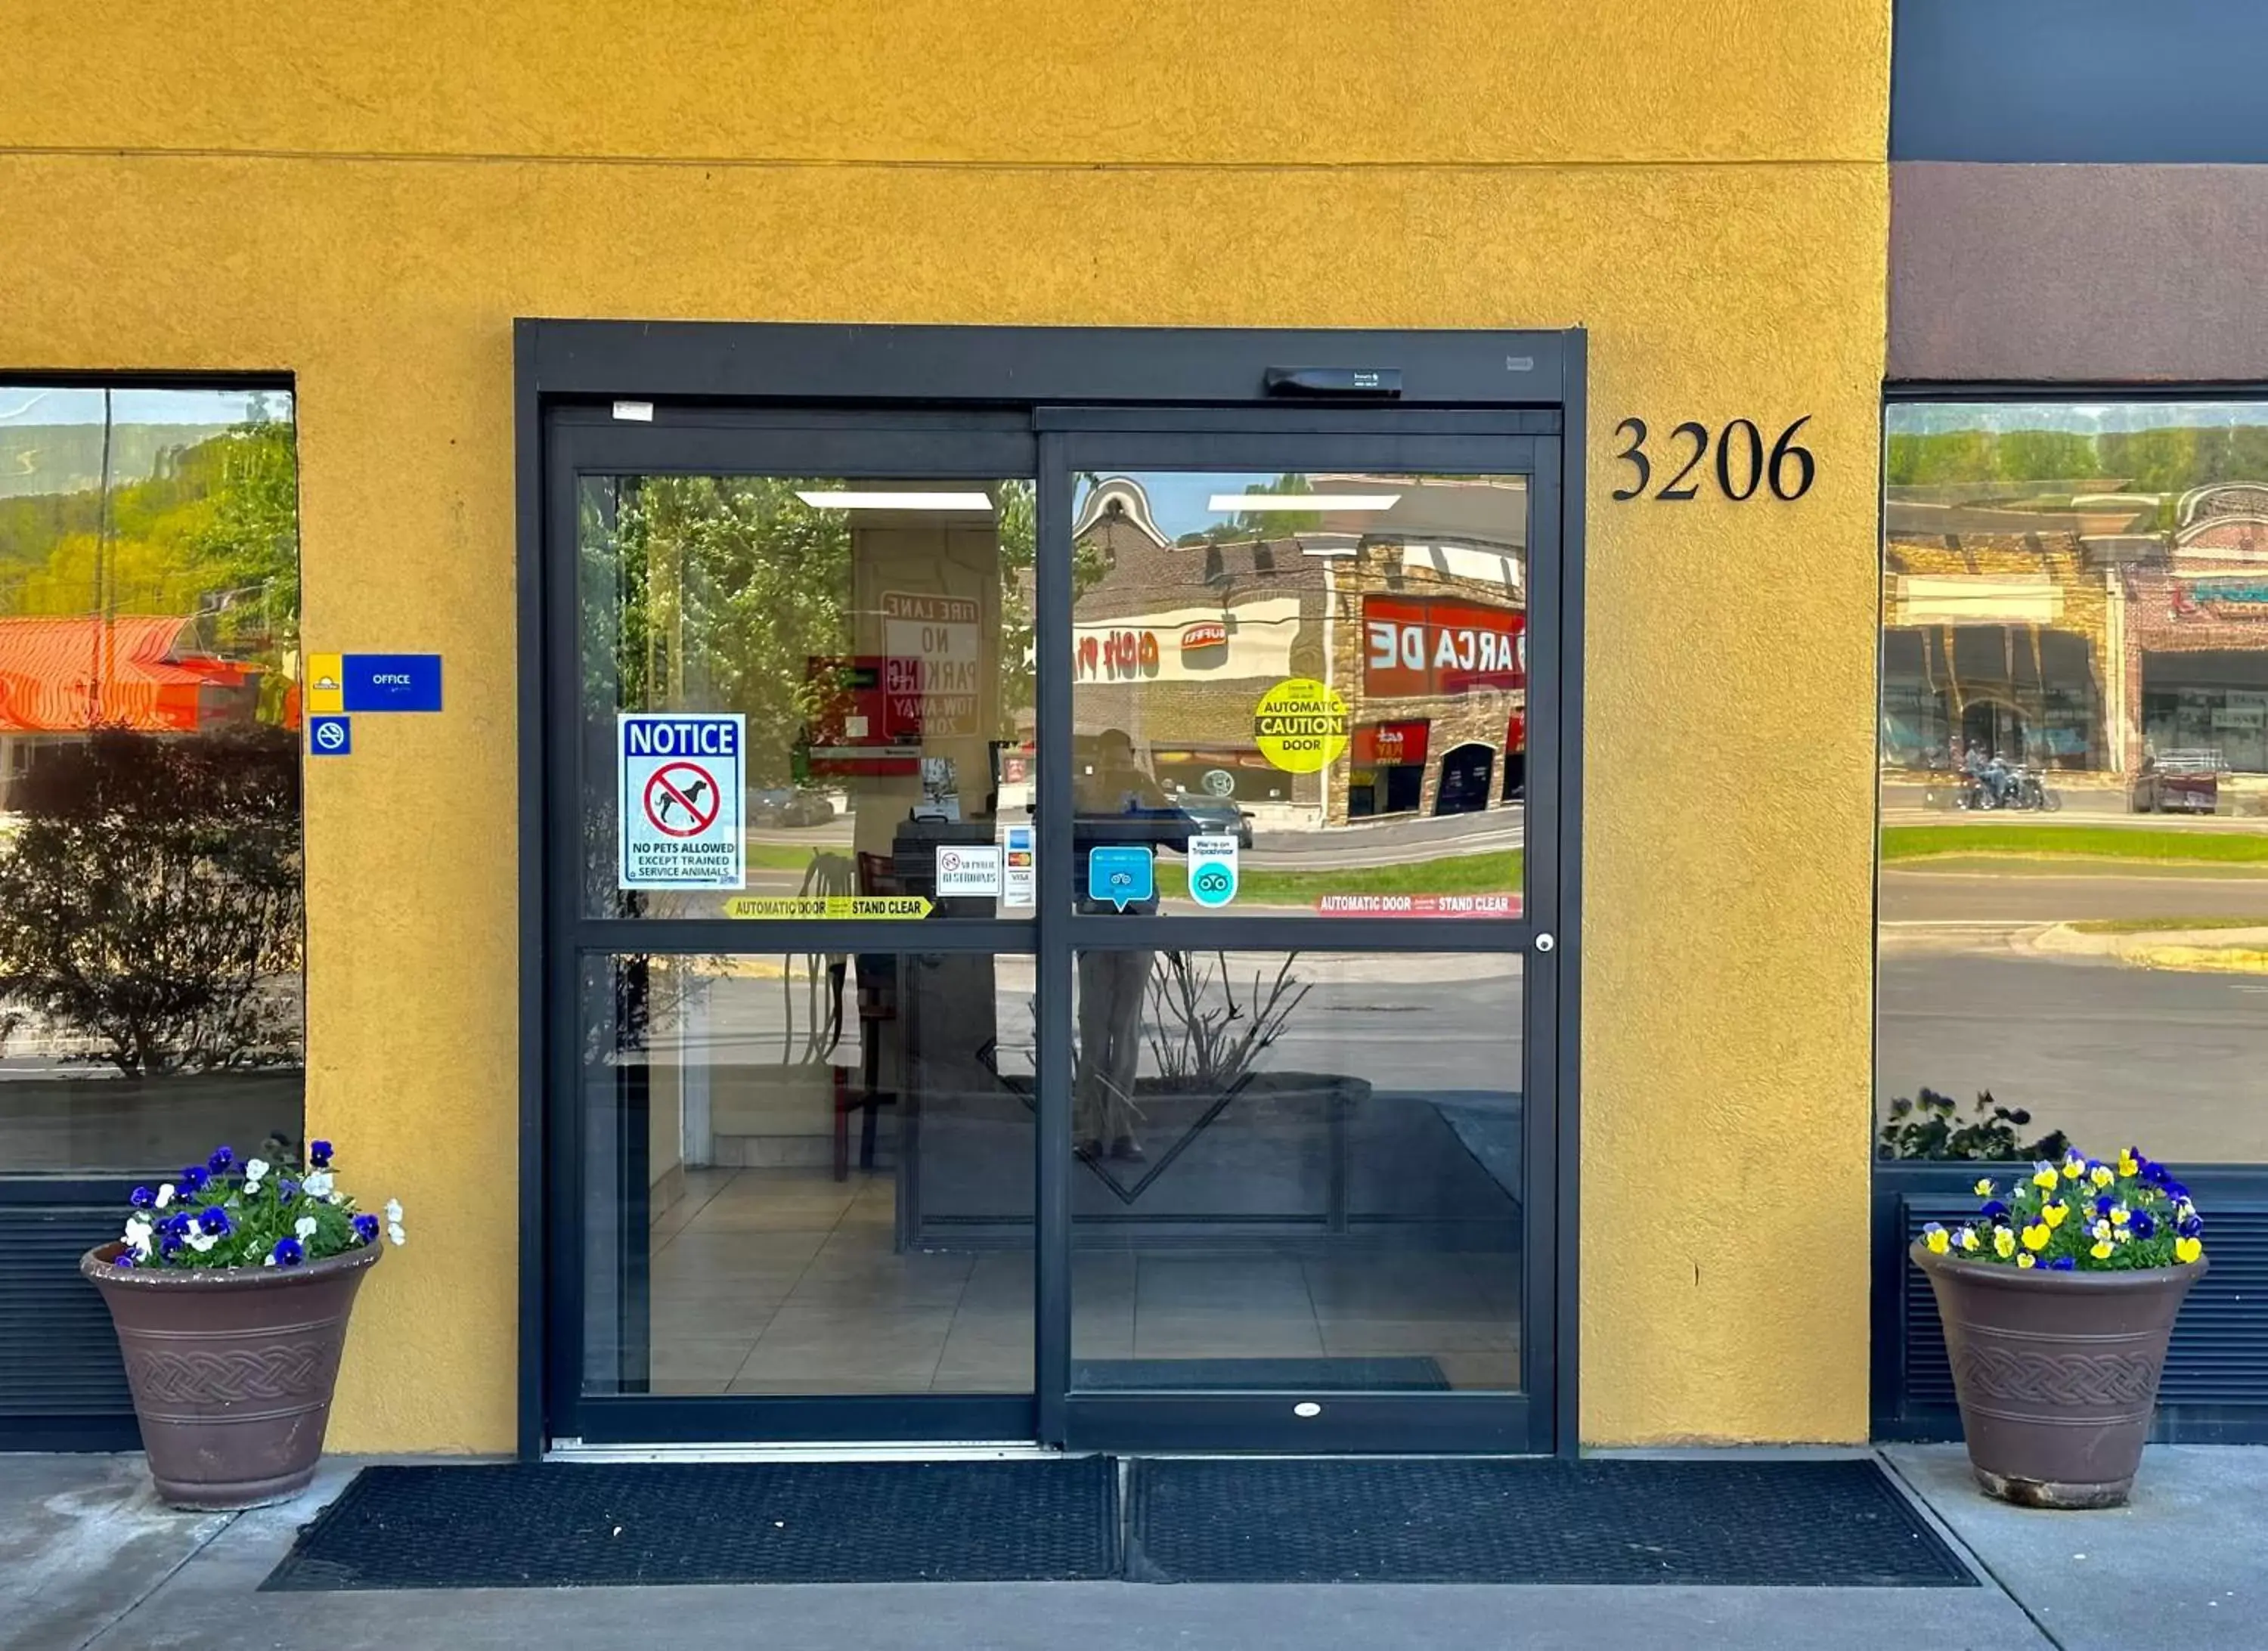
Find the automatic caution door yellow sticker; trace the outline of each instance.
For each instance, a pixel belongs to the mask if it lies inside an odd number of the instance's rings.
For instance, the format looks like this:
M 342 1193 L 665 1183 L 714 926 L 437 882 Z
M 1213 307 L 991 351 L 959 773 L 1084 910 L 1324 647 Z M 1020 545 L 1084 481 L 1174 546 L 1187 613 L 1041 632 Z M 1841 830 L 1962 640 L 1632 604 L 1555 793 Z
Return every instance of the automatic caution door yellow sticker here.
M 725 902 L 725 915 L 729 918 L 755 920 L 788 919 L 846 919 L 913 920 L 926 918 L 933 909 L 931 902 L 922 896 L 735 896 Z
M 1263 756 L 1276 768 L 1292 773 L 1319 772 L 1339 756 L 1348 745 L 1347 710 L 1342 696 L 1326 683 L 1309 678 L 1291 678 L 1277 683 L 1260 699 L 1255 712 L 1255 741 Z

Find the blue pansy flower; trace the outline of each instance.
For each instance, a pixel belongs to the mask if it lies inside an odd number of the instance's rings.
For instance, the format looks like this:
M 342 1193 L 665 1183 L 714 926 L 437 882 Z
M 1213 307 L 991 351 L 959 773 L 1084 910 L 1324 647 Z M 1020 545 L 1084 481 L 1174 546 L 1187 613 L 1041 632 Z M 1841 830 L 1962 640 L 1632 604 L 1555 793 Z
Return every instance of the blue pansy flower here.
M 277 1265 L 286 1267 L 299 1265 L 305 1258 L 303 1247 L 296 1237 L 285 1236 L 278 1240 L 273 1249 L 273 1258 Z
M 2203 1222 L 2199 1217 L 2192 1214 L 2181 1220 L 2176 1229 L 2180 1236 L 2189 1238 L 2198 1237 L 2203 1230 Z
M 2131 1220 L 2131 1232 L 2136 1239 L 2146 1240 L 2154 1236 L 2156 1230 L 2156 1221 L 2147 1210 L 2137 1210 L 2132 1215 Z
M 2147 1162 L 2142 1171 L 2142 1178 L 2146 1183 L 2154 1186 L 2164 1187 L 2170 1177 L 2162 1165 L 2155 1162 Z
M 334 1152 L 333 1144 L 326 1139 L 317 1139 L 310 1143 L 309 1151 L 310 1161 L 313 1167 L 320 1168 L 328 1167 Z
M 151 1208 L 154 1203 L 154 1194 L 151 1189 L 146 1186 L 137 1186 L 130 1192 L 129 1202 L 136 1208 Z
M 113 1265 L 119 1268 L 131 1268 L 136 1264 L 136 1257 L 131 1249 L 122 1250 L 114 1260 Z
M 300 1189 L 300 1183 L 287 1177 L 279 1179 L 277 1185 L 277 1193 L 279 1203 L 289 1204 L 296 1198 Z
M 217 1147 L 209 1158 L 208 1166 L 212 1174 L 220 1175 L 228 1170 L 234 1161 L 234 1156 L 231 1148 L 223 1145 Z
M 185 1237 L 191 1229 L 195 1219 L 192 1212 L 184 1210 L 176 1212 L 166 1219 L 165 1227 L 177 1238 Z
M 1988 1200 L 1981 1205 L 1979 1213 L 1983 1218 L 1996 1220 L 2005 1219 L 2009 1213 L 2008 1206 L 2001 1200 L 1996 1198 Z
M 2116 1198 L 2108 1193 L 2097 1196 L 2094 1202 L 2094 1211 L 2099 1216 L 2108 1216 L 2116 1205 Z
M 2187 1200 L 2191 1195 L 2186 1186 L 2179 1182 L 2169 1178 L 2163 1183 L 2163 1190 L 2169 1198 L 2177 1202 Z
M 193 1164 L 186 1167 L 181 1175 L 182 1184 L 190 1194 L 201 1191 L 209 1184 L 210 1176 L 204 1166 Z
M 380 1223 L 375 1215 L 364 1212 L 356 1214 L 352 1219 L 352 1227 L 358 1242 L 366 1244 L 375 1242 L 379 1235 Z
M 217 1237 L 225 1236 L 232 1231 L 232 1223 L 225 1208 L 216 1205 L 208 1208 L 198 1217 L 198 1225 L 205 1234 Z
M 166 1232 L 160 1238 L 158 1248 L 160 1257 L 170 1257 L 177 1254 L 184 1246 L 180 1237 L 170 1232 Z
M 2067 1255 L 2051 1259 L 2047 1264 L 2049 1269 L 2056 1271 L 2073 1271 L 2075 1266 L 2074 1259 Z

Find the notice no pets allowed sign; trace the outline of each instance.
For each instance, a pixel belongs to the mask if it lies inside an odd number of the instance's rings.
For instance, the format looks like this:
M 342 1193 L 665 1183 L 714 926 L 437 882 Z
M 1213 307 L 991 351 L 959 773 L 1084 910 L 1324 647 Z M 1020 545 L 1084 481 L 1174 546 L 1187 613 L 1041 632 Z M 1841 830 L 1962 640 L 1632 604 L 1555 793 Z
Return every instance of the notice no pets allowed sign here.
M 738 889 L 746 887 L 742 825 L 744 719 L 740 715 L 663 715 L 624 713 L 618 716 L 619 844 L 618 886 L 624 889 Z

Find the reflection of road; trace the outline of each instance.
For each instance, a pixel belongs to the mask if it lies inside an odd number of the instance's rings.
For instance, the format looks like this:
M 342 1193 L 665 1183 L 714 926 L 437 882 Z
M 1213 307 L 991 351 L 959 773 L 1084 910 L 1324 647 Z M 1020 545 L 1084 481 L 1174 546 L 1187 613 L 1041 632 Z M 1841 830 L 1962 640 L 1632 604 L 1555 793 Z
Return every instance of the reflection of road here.
M 2063 922 L 2086 919 L 2268 914 L 2268 873 L 2123 873 L 2115 866 L 2071 873 L 2014 874 L 2007 872 L 1912 870 L 1885 866 L 1881 878 L 1881 915 L 1883 922 Z
M 1519 849 L 1524 844 L 1524 810 L 1516 807 L 1478 814 L 1397 821 L 1322 831 L 1257 833 L 1253 849 L 1243 855 L 1243 865 L 1254 870 L 1342 869 L 1405 864 L 1460 855 Z
M 1313 984 L 1261 1063 L 1263 1069 L 1344 1072 L 1395 1090 L 1508 1090 L 1521 1087 L 1521 989 L 1518 958 L 1506 955 L 1461 959 L 1458 978 L 1442 981 L 1438 956 L 1303 954 L 1292 973 Z M 697 1034 L 681 1051 L 672 1044 L 657 1052 L 657 1060 L 774 1061 L 800 1054 L 810 1004 L 801 974 L 784 990 L 778 979 L 725 979 L 711 985 Z M 994 958 L 995 1031 L 1011 1069 L 1028 1071 L 1035 963 L 1029 956 Z M 1249 1007 L 1254 971 L 1270 980 L 1279 957 L 1231 953 L 1227 961 L 1241 1003 Z M 855 1063 L 860 1028 L 852 1013 L 836 1060 Z M 1155 1062 L 1145 1045 L 1145 1071 Z M 785 1036 L 792 1013 L 795 1033 Z
M 1883 1102 L 1927 1084 L 1967 1105 L 1981 1089 L 2033 1112 L 2036 1131 L 2062 1128 L 2091 1150 L 2131 1143 L 2180 1163 L 2268 1159 L 2268 984 L 2250 976 L 2149 970 L 2098 959 L 2043 955 L 2024 946 L 2023 935 L 2037 924 L 2090 919 L 2244 916 L 2257 912 L 2268 924 L 2268 875 L 2151 874 L 2100 866 L 2066 873 L 2034 875 L 1885 868 L 1881 882 L 1883 938 L 1878 976 L 1877 1100 Z
M 2244 976 L 2150 971 L 2092 959 L 2049 959 L 2014 950 L 1903 954 L 1891 948 L 1883 954 L 1878 978 L 1877 1096 L 1883 1102 L 1926 1085 L 1950 1095 L 1965 1107 L 1981 1089 L 2033 1113 L 2036 1131 L 2062 1128 L 2090 1151 L 2132 1143 L 2176 1163 L 2268 1160 L 2268 982 Z

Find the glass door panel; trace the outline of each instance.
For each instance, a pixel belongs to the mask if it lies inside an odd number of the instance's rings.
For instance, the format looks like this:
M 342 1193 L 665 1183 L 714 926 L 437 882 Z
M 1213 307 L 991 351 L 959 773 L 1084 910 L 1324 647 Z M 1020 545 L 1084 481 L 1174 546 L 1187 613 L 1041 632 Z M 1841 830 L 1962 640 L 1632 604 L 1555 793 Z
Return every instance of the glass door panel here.
M 1522 1231 L 1521 958 L 1516 954 L 1088 950 L 1079 953 L 1072 1148 L 1072 1385 L 1075 1391 L 1272 1389 L 1301 1393 L 1507 1390 L 1519 1389 Z
M 1513 918 L 1521 914 L 1527 754 L 1529 490 L 1526 475 L 1425 475 L 1366 470 L 1301 473 L 1145 470 L 1083 476 L 1073 500 L 1072 781 L 1081 842 L 1158 853 L 1147 911 L 1233 916 Z M 1083 877 L 1073 894 L 1094 910 Z

